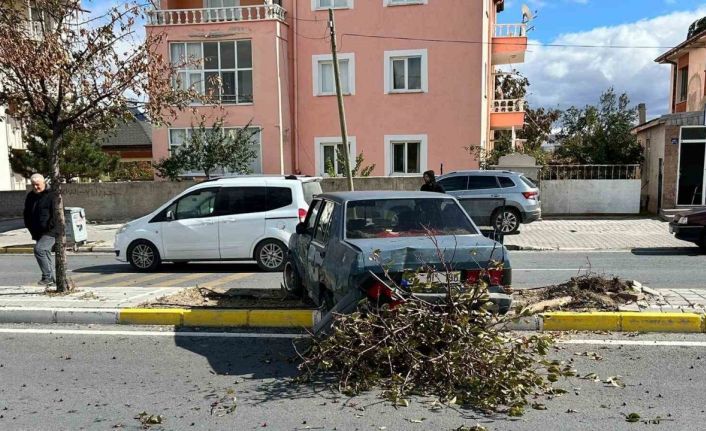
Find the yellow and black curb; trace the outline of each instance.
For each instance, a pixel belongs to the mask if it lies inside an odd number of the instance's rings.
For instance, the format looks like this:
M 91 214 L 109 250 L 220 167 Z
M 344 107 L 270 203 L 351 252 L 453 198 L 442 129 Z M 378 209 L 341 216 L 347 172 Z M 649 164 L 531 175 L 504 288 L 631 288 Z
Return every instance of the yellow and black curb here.
M 33 247 L 30 245 L 24 245 L 22 246 L 6 246 L 0 247 L 0 254 L 33 254 Z
M 166 325 L 184 327 L 253 328 L 288 328 L 292 329 L 313 328 L 321 319 L 321 312 L 313 309 L 230 309 L 182 308 L 128 308 L 120 309 L 98 308 L 50 308 L 0 307 L 0 323 L 72 324 Z M 706 333 L 706 315 L 699 313 L 677 312 L 551 312 L 518 319 L 504 329 L 526 331 L 584 331 L 641 332 Z
M 706 316 L 701 313 L 677 312 L 551 312 L 517 320 L 507 329 L 516 330 L 543 331 L 597 331 L 620 332 L 660 332 L 683 333 L 706 333 Z

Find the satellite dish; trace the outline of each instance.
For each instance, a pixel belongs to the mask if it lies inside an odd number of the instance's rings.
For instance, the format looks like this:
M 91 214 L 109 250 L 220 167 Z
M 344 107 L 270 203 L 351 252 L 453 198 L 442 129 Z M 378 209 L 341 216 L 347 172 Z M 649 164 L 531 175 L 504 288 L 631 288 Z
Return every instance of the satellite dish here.
M 534 14 L 529 7 L 525 4 L 522 4 L 522 9 L 523 23 L 526 23 L 534 19 Z

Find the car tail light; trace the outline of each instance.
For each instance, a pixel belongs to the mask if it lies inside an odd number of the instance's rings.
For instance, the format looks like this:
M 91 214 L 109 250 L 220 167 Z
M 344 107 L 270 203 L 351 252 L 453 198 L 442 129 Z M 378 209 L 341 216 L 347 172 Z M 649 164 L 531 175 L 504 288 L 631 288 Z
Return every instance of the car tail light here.
M 466 275 L 465 279 L 468 284 L 477 284 L 482 277 L 488 281 L 490 285 L 503 285 L 503 269 L 490 269 L 488 270 L 470 270 L 466 271 Z
M 402 299 L 393 299 L 393 291 L 387 286 L 383 283 L 378 280 L 376 280 L 366 289 L 366 293 L 369 298 L 380 303 L 388 303 L 390 308 L 394 308 L 398 305 L 405 301 Z
M 523 196 L 527 199 L 536 199 L 537 195 L 538 197 L 538 192 L 536 191 L 532 191 L 530 192 L 522 192 Z
M 299 208 L 298 213 L 299 220 L 302 224 L 304 222 L 307 214 L 307 210 L 302 208 Z

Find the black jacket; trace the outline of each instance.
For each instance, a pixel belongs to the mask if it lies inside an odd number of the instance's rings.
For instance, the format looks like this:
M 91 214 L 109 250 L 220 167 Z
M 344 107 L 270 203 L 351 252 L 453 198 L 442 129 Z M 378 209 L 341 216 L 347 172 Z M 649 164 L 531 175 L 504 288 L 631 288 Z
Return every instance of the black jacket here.
M 24 222 L 25 226 L 30 232 L 33 239 L 36 240 L 40 239 L 43 235 L 47 235 L 55 237 L 59 234 L 55 221 L 54 212 L 55 208 L 54 203 L 54 194 L 48 187 L 41 193 L 30 192 L 26 197 L 24 211 Z
M 423 174 L 430 178 L 430 183 L 426 183 L 422 185 L 420 191 L 429 192 L 445 193 L 445 189 L 440 184 L 436 182 L 436 179 L 433 171 L 427 171 Z

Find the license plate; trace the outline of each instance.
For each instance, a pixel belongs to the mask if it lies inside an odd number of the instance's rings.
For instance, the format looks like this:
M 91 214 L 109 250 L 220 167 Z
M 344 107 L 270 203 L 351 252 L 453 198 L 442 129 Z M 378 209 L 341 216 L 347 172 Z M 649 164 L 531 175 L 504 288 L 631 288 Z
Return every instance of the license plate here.
M 430 285 L 434 285 L 459 284 L 461 281 L 461 271 L 452 271 L 450 272 L 444 272 L 422 273 L 417 275 L 419 280 L 423 284 Z

